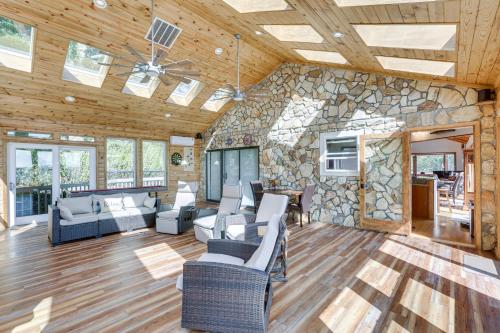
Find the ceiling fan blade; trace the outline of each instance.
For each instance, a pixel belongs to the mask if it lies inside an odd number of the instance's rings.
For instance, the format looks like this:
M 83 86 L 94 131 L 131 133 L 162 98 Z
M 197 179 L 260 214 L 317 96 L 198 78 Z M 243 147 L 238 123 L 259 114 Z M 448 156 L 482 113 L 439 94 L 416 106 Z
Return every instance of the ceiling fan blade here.
M 171 86 L 172 83 L 163 77 L 162 76 L 158 76 L 158 78 L 163 84 L 167 86 Z
M 141 73 L 141 71 L 134 71 L 130 72 L 126 72 L 117 74 L 114 75 L 119 76 L 126 76 L 130 75 L 137 74 Z
M 137 56 L 135 57 L 141 61 L 139 62 L 145 63 L 147 64 L 148 62 L 140 53 L 133 48 L 128 45 L 124 45 L 124 46 L 132 55 Z
M 199 72 L 193 71 L 173 70 L 167 70 L 164 72 L 168 73 L 181 76 L 194 77 L 199 77 L 201 74 Z
M 98 64 L 103 66 L 114 67 L 124 67 L 129 68 L 132 66 L 128 65 L 118 64 L 113 64 L 103 63 L 99 62 Z
M 150 79 L 151 81 L 151 76 L 147 75 L 143 76 L 145 77 L 139 82 L 145 84 L 149 83 Z
M 166 57 L 167 53 L 163 49 L 159 49 L 156 53 L 153 62 L 154 66 L 155 65 L 161 62 Z
M 232 99 L 233 96 L 232 95 L 230 96 L 223 96 L 211 99 L 209 100 L 212 101 L 218 101 Z
M 162 67 L 166 69 L 177 68 L 186 67 L 190 67 L 194 65 L 194 63 L 189 60 L 182 60 L 180 61 L 179 61 L 164 65 Z
M 163 75 L 172 78 L 176 80 L 178 80 L 186 84 L 190 84 L 192 80 L 191 80 L 180 75 L 172 74 L 168 72 L 167 72 Z
M 235 92 L 237 90 L 230 84 L 226 84 L 220 89 L 222 90 L 226 90 L 231 92 Z

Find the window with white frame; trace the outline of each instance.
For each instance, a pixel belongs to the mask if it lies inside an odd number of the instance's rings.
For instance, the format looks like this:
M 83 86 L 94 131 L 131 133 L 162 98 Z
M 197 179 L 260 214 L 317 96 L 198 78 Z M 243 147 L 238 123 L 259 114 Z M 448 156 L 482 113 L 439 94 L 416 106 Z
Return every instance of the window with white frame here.
M 334 133 L 322 133 L 320 136 L 320 151 L 321 155 L 320 160 L 320 174 L 326 176 L 359 176 L 359 136 L 355 133 L 336 132 Z
M 166 150 L 167 146 L 165 141 L 145 141 L 142 142 L 142 148 L 143 158 L 142 162 L 143 170 L 143 186 L 167 186 L 167 170 L 166 166 L 167 154 Z
M 108 138 L 106 144 L 106 158 L 107 186 L 108 189 L 119 188 L 126 188 L 135 186 L 136 173 L 135 172 L 136 168 L 135 159 L 136 144 L 135 140 L 118 138 Z
M 35 36 L 35 30 L 32 26 L 21 23 L 5 17 L 0 16 L 0 66 L 4 66 L 10 68 L 27 72 L 31 72 L 32 68 L 33 48 Z

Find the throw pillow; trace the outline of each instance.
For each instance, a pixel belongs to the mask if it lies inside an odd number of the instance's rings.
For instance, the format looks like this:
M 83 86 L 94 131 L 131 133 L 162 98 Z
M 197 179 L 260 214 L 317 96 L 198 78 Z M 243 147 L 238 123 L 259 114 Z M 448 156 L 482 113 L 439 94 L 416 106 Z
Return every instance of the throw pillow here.
M 60 211 L 60 216 L 65 220 L 70 221 L 73 219 L 73 215 L 71 211 L 68 207 L 62 206 L 58 206 L 58 207 Z
M 57 198 L 58 205 L 63 206 L 69 209 L 72 214 L 83 214 L 92 212 L 92 196 L 82 196 L 84 197 L 62 198 Z
M 154 208 L 156 203 L 156 198 L 150 197 L 148 195 L 144 201 L 144 206 L 150 208 Z
M 101 213 L 103 213 L 117 211 L 123 210 L 123 203 L 122 198 L 104 198 L 98 201 L 101 208 Z
M 123 196 L 123 203 L 125 208 L 131 208 L 144 207 L 144 202 L 147 197 L 148 197 L 148 193 L 140 193 L 134 194 L 128 193 L 124 193 Z

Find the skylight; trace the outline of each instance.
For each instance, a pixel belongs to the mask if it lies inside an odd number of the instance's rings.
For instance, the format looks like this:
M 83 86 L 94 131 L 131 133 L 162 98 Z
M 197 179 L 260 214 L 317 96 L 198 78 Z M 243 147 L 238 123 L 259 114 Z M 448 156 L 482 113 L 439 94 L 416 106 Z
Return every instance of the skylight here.
M 279 40 L 285 42 L 295 42 L 318 43 L 322 43 L 324 40 L 322 36 L 310 25 L 262 25 L 260 26 L 270 34 Z
M 338 7 L 360 6 L 380 5 L 391 4 L 416 3 L 419 2 L 421 3 L 426 2 L 430 2 L 443 1 L 441 0 L 334 0 Z
M 189 84 L 182 82 L 180 82 L 172 93 L 167 100 L 167 102 L 182 105 L 187 107 L 203 88 L 201 83 L 195 80 L 191 80 Z
M 27 72 L 31 72 L 32 68 L 32 64 L 33 46 L 35 34 L 35 30 L 32 26 L 17 22 L 13 20 L 6 18 L 0 16 L 0 65 L 10 68 Z
M 230 97 L 224 98 L 224 96 L 227 96 L 227 92 L 223 89 L 219 89 L 214 92 L 214 94 L 202 105 L 201 109 L 213 112 L 218 112 L 225 104 L 231 100 L 231 98 Z
M 284 0 L 222 0 L 227 4 L 232 7 L 237 11 L 241 13 L 263 12 L 268 11 L 279 11 L 292 9 L 291 8 L 288 3 Z
M 147 98 L 151 98 L 161 81 L 157 78 L 149 77 L 149 79 L 144 79 L 146 75 L 142 72 L 136 73 L 130 75 L 122 90 L 123 93 L 138 96 Z M 137 68 L 137 65 L 134 69 L 134 72 Z
M 352 25 L 359 35 L 368 46 L 396 48 L 420 49 L 437 50 L 455 50 L 456 40 L 456 32 L 457 28 L 456 24 L 376 24 L 372 25 Z
M 100 50 L 96 48 L 83 44 L 70 40 L 63 72 L 63 80 L 70 81 L 96 87 L 101 87 L 109 68 L 108 66 L 101 65 L 98 63 L 103 63 L 108 64 L 112 62 L 112 57 L 102 54 Z
M 295 49 L 295 51 L 307 60 L 312 61 L 330 63 L 342 64 L 346 64 L 347 60 L 338 52 L 327 51 L 305 50 L 299 49 Z
M 455 63 L 449 62 L 435 61 L 415 59 L 401 58 L 392 57 L 376 56 L 376 57 L 379 62 L 385 69 L 399 71 L 427 74 L 439 76 L 455 77 Z

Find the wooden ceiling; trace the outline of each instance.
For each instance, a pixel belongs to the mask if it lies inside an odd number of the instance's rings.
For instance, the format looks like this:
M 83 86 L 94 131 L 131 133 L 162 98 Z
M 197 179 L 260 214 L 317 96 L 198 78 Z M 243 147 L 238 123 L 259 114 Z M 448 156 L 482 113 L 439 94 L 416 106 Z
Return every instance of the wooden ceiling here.
M 90 0 L 40 0 L 34 1 L 0 0 L 0 15 L 37 27 L 33 69 L 32 74 L 0 67 L 0 121 L 8 119 L 28 119 L 115 127 L 146 131 L 151 130 L 191 135 L 208 127 L 224 110 L 217 113 L 201 111 L 200 107 L 216 89 L 225 83 L 234 84 L 236 71 L 234 33 L 241 33 L 243 37 L 242 52 L 242 85 L 247 86 L 257 83 L 283 62 L 303 63 L 304 59 L 294 52 L 294 48 L 338 51 L 350 62 L 347 67 L 374 72 L 387 73 L 374 58 L 378 55 L 457 62 L 457 78 L 437 79 L 483 86 L 500 86 L 500 0 L 439 0 L 434 2 L 337 8 L 333 0 L 287 0 L 293 9 L 285 11 L 240 14 L 221 0 L 157 0 L 155 15 L 179 26 L 183 31 L 168 56 L 175 60 L 188 58 L 194 61 L 202 74 L 200 80 L 205 87 L 188 107 L 164 103 L 165 99 L 175 87 L 161 85 L 150 99 L 120 93 L 127 78 L 115 76 L 123 70 L 111 69 L 101 88 L 95 88 L 61 80 L 61 76 L 69 40 L 74 40 L 117 54 L 127 54 L 122 45 L 127 44 L 149 55 L 149 44 L 144 38 L 150 24 L 150 0 L 108 0 L 109 7 L 103 10 L 95 8 Z M 453 51 L 430 51 L 367 47 L 350 24 L 367 24 L 371 23 L 457 23 L 458 48 Z M 311 24 L 326 40 L 321 44 L 289 43 L 279 41 L 267 34 L 258 37 L 255 32 L 261 24 Z M 77 96 L 75 104 L 64 103 L 63 98 L 67 95 Z M 339 40 L 331 36 L 334 31 L 345 32 L 345 37 Z M 421 78 L 432 77 L 407 73 L 397 73 L 403 76 Z M 217 46 L 224 49 L 222 56 L 216 56 L 214 50 Z M 165 113 L 170 113 L 173 117 L 165 118 Z

